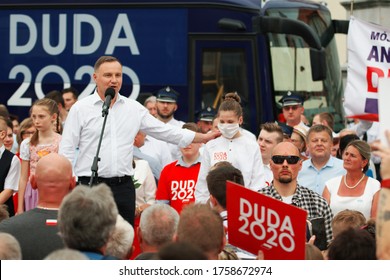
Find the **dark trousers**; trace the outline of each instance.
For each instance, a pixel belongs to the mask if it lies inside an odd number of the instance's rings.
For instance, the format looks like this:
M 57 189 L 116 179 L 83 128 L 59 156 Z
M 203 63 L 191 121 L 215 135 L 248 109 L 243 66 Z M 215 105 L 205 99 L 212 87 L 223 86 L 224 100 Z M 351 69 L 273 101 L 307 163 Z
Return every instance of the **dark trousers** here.
M 135 205 L 135 199 L 136 197 L 135 192 L 135 188 L 132 180 L 130 176 L 127 176 L 119 178 L 98 178 L 94 180 L 93 185 L 104 183 L 109 186 L 112 192 L 120 215 L 134 227 Z M 78 183 L 89 186 L 90 177 L 79 177 Z

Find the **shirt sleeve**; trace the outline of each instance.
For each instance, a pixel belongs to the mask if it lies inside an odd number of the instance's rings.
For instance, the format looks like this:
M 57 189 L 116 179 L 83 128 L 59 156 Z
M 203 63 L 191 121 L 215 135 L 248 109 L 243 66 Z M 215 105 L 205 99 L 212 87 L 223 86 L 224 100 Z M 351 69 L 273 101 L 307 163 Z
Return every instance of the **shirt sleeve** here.
M 21 167 L 20 161 L 17 156 L 14 156 L 12 160 L 10 168 L 7 176 L 4 183 L 4 189 L 10 189 L 16 192 L 17 190 L 18 192 L 18 185 L 20 177 Z
M 70 110 L 68 115 L 66 121 L 62 135 L 61 141 L 59 147 L 59 153 L 67 158 L 72 162 L 74 161 L 76 150 L 78 146 L 80 135 L 81 127 L 80 123 L 80 119 L 78 115 L 78 108 L 75 103 Z
M 208 190 L 206 179 L 206 177 L 208 173 L 211 166 L 210 159 L 210 153 L 207 147 L 207 145 L 204 145 L 204 149 L 202 157 L 202 160 L 196 185 L 195 188 L 195 199 L 196 203 L 206 203 L 209 198 L 210 194 Z
M 144 183 L 145 199 L 146 203 L 150 204 L 154 204 L 155 203 L 156 191 L 156 182 L 154 176 L 148 163 L 145 161 L 146 176 L 145 179 Z
M 141 123 L 141 130 L 147 134 L 157 139 L 174 144 L 178 145 L 180 147 L 185 147 L 189 145 L 193 141 L 195 137 L 195 132 L 168 124 L 163 123 L 154 117 L 148 112 L 145 107 L 146 113 L 144 112 L 144 116 Z M 142 113 L 141 109 L 139 113 Z
M 330 207 L 325 200 L 318 202 L 322 204 L 322 213 L 320 213 L 320 216 L 324 217 L 325 225 L 325 229 L 327 240 L 327 244 L 331 244 L 330 243 L 333 237 L 332 228 L 331 223 L 333 218 L 333 214 Z
M 28 139 L 23 140 L 20 147 L 20 158 L 23 160 L 30 161 L 30 138 L 26 138 Z
M 257 146 L 256 149 L 252 152 L 254 152 L 254 159 L 251 180 L 247 186 L 250 189 L 257 192 L 261 189 L 265 187 L 266 187 L 264 166 L 262 160 L 260 150 Z

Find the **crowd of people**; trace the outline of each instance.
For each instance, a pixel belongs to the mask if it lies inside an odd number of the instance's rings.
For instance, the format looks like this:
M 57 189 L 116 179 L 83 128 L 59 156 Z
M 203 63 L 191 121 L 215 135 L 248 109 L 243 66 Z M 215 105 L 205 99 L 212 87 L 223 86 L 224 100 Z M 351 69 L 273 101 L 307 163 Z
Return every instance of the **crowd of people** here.
M 102 56 L 95 63 L 93 76 L 96 86 L 94 93 L 79 100 L 77 91 L 72 88 L 51 92 L 32 105 L 29 118 L 19 122 L 17 117 L 9 114 L 5 106 L 0 106 L 0 259 L 94 259 L 98 260 L 129 259 L 143 260 L 152 259 L 260 259 L 265 256 L 260 250 L 257 256 L 229 244 L 226 181 L 233 181 L 249 189 L 307 211 L 307 228 L 306 259 L 390 259 L 390 148 L 390 131 L 387 136 L 389 143 L 380 143 L 364 137 L 374 124 L 364 121 L 335 133 L 332 115 L 326 112 L 313 116 L 311 125 L 304 116 L 304 98 L 297 93 L 288 91 L 281 100 L 283 122 L 262 123 L 258 137 L 243 128 L 244 119 L 238 92 L 226 93 L 218 109 L 206 108 L 197 114 L 197 122 L 185 122 L 175 119 L 174 114 L 179 105 L 179 93 L 169 86 L 163 88 L 140 103 L 120 94 L 122 83 L 122 64 L 116 57 Z M 113 89 L 115 93 L 109 105 L 109 112 L 102 116 L 102 107 L 105 102 L 107 89 Z M 95 161 L 98 148 L 97 171 L 91 173 L 91 165 Z M 102 132 L 103 123 L 107 124 Z

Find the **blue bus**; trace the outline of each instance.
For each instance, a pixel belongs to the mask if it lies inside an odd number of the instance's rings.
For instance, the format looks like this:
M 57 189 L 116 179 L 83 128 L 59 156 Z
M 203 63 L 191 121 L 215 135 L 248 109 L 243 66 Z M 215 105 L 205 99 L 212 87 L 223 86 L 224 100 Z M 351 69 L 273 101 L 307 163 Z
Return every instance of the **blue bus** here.
M 0 103 L 5 104 L 10 112 L 22 118 L 27 117 L 30 106 L 37 99 L 43 98 L 47 92 L 72 86 L 79 90 L 81 98 L 92 93 L 95 86 L 92 77 L 94 62 L 103 54 L 118 57 L 123 64 L 123 79 L 122 94 L 134 99 L 141 98 L 165 86 L 170 86 L 180 93 L 176 118 L 185 121 L 195 121 L 196 112 L 207 106 L 217 108 L 224 93 L 234 91 L 238 92 L 242 99 L 245 127 L 255 133 L 259 132 L 259 124 L 275 120 L 280 112 L 279 98 L 288 91 L 296 91 L 306 96 L 305 113 L 308 118 L 320 111 L 331 111 L 342 120 L 342 81 L 334 33 L 347 33 L 348 23 L 332 20 L 329 10 L 324 5 L 310 1 L 268 0 L 263 5 L 261 0 L 215 0 L 211 1 L 193 0 L 138 0 L 80 0 L 76 1 L 64 0 L 2 0 L 0 4 L 0 90 Z

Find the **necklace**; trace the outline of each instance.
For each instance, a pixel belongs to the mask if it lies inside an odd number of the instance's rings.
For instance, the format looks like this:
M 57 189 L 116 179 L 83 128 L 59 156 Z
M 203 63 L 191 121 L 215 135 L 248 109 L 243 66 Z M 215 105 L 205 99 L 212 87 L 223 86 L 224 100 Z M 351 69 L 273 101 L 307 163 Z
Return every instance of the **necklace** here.
M 361 182 L 364 178 L 365 176 L 365 174 L 363 174 L 363 175 L 359 181 L 353 186 L 349 186 L 347 183 L 346 178 L 347 175 L 344 176 L 344 183 L 347 188 L 352 189 L 356 188 Z

